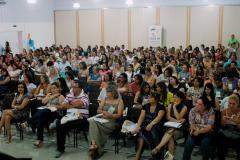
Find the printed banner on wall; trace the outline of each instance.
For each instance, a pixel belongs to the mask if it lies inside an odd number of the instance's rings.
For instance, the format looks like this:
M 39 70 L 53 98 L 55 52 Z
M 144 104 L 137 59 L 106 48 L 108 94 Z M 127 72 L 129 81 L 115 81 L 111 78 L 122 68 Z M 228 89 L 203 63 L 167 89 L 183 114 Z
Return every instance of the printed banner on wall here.
M 149 45 L 153 47 L 162 46 L 162 26 L 154 25 L 153 25 L 149 27 L 149 32 L 148 30 L 149 36 Z

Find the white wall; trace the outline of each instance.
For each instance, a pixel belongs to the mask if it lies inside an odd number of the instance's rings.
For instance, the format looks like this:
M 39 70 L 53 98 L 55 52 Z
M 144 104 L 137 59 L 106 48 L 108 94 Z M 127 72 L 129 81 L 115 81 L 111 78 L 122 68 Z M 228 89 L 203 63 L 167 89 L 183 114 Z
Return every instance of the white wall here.
M 120 45 L 124 44 L 127 48 L 128 40 L 128 18 L 127 9 L 106 9 L 108 10 L 104 10 L 104 45 L 109 45 L 111 46 Z
M 194 46 L 200 46 L 201 44 L 205 44 L 210 45 L 208 46 L 215 45 L 215 47 L 218 43 L 219 20 L 219 7 L 192 7 L 191 10 L 191 20 L 190 44 Z
M 163 45 L 165 46 L 172 47 L 170 46 L 178 47 L 181 45 L 184 47 L 186 43 L 186 35 L 187 29 L 186 31 L 187 18 L 186 16 L 187 12 L 187 8 L 185 7 L 161 7 L 160 10 L 160 23 L 163 27 Z
M 205 44 L 208 46 L 217 45 L 219 40 L 220 30 L 222 24 L 219 23 L 220 13 L 219 7 L 190 7 L 190 21 L 187 20 L 187 7 L 175 7 L 171 6 L 167 7 L 160 7 L 160 16 L 158 16 L 156 8 L 145 8 L 117 9 L 105 9 L 102 18 L 101 16 L 101 9 L 81 10 L 79 12 L 79 33 L 80 45 L 85 48 L 88 45 L 102 44 L 114 46 L 123 44 L 128 45 L 128 40 L 131 40 L 131 49 L 141 46 L 149 47 L 148 36 L 148 27 L 157 23 L 158 21 L 163 27 L 163 45 L 170 47 L 172 46 L 177 47 L 181 46 L 186 47 L 187 35 L 190 35 L 190 43 L 193 47 Z M 240 6 L 232 6 L 223 8 L 223 43 L 225 46 L 230 34 L 235 33 L 238 38 L 240 38 L 240 17 L 239 19 L 240 11 Z M 63 29 L 67 28 L 66 24 L 70 25 L 75 32 L 77 26 L 69 22 L 65 24 L 62 24 L 63 28 L 60 34 L 66 34 L 67 30 Z M 104 29 L 101 31 L 101 18 L 103 19 Z M 190 28 L 189 34 L 187 34 L 187 24 L 189 24 Z M 68 19 L 68 16 L 63 16 L 61 20 Z M 72 38 L 76 40 L 75 33 L 72 33 Z M 130 16 L 131 18 L 130 25 L 128 22 Z M 55 12 L 61 12 L 60 10 Z M 104 37 L 101 37 L 103 33 Z M 67 38 L 64 35 L 63 38 Z M 159 17 L 159 19 L 155 18 Z
M 79 13 L 79 30 L 80 46 L 84 47 L 82 48 L 87 48 L 88 45 L 94 46 L 97 45 L 101 45 L 101 10 L 99 9 L 95 9 L 97 10 L 80 10 Z
M 131 20 L 132 20 L 131 24 L 132 24 L 131 28 L 132 38 L 131 36 L 132 42 L 132 48 L 138 47 L 141 46 L 149 46 L 148 35 L 148 27 L 156 24 L 156 9 L 154 8 L 134 8 L 130 11 L 132 12 L 132 16 Z
M 134 4 L 130 7 L 141 7 L 154 6 L 152 7 L 161 6 L 195 6 L 212 4 L 221 5 L 235 5 L 240 4 L 240 0 L 133 0 Z M 55 10 L 69 10 L 73 9 L 72 7 L 73 3 L 78 2 L 81 4 L 81 9 L 85 9 L 102 8 L 126 8 L 127 6 L 125 2 L 127 1 L 125 0 L 54 0 L 54 4 Z
M 36 4 L 29 4 L 24 0 L 7 0 L 7 4 L 3 6 L 0 6 L 0 31 L 2 32 L 6 31 L 18 30 L 23 31 L 23 41 L 26 41 L 27 34 L 29 33 L 31 34 L 31 38 L 33 39 L 35 43 L 35 47 L 39 47 L 48 46 L 54 44 L 54 27 L 53 4 L 53 0 L 38 0 Z M 14 28 L 13 25 L 17 25 Z
M 70 47 L 74 47 L 74 49 L 77 45 L 77 32 L 76 25 L 77 21 L 76 20 L 76 11 L 57 11 L 59 12 L 55 12 L 55 22 L 56 44 L 59 45 L 70 45 Z
M 23 47 L 26 47 L 26 42 L 28 33 L 32 34 L 31 35 L 31 37 L 34 41 L 35 45 L 35 47 L 42 47 L 49 46 L 53 44 L 54 44 L 54 23 L 52 22 L 27 22 L 19 23 L 21 22 L 16 23 L 12 23 L 8 22 L 10 23 L 0 23 L 0 32 L 4 32 L 8 33 L 10 31 L 22 31 L 23 41 Z M 13 27 L 13 25 L 15 25 L 18 27 Z
M 240 39 L 240 6 L 226 6 L 225 8 L 224 6 L 223 27 L 223 44 L 226 45 L 227 45 L 228 41 L 230 38 L 231 34 L 235 33 L 236 38 Z

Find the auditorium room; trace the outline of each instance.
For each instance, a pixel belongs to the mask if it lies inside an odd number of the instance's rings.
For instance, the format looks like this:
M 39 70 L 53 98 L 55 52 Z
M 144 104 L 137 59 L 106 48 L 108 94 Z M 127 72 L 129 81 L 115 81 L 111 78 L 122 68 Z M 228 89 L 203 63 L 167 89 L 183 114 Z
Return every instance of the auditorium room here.
M 0 0 L 0 160 L 133 160 L 240 160 L 240 0 Z

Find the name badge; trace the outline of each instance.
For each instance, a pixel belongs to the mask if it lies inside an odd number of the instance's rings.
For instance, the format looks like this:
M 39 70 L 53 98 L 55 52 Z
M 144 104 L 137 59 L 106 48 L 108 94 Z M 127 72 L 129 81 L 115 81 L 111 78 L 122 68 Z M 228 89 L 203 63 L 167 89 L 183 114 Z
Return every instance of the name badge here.
M 229 83 L 228 85 L 228 89 L 231 90 L 233 90 L 233 86 L 232 83 Z
M 217 98 L 221 97 L 221 92 L 219 91 L 216 92 L 216 97 L 219 97 Z
M 113 113 L 115 111 L 115 107 L 112 106 L 108 108 L 108 112 Z

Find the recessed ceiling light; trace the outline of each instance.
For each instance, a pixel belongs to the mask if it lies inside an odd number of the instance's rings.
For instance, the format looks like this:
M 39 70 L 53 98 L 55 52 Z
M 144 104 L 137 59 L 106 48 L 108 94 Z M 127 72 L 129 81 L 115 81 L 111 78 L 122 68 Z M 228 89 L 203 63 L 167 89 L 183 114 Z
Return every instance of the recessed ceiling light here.
M 30 4 L 34 4 L 38 1 L 36 0 L 28 0 L 26 1 Z
M 126 3 L 128 6 L 133 5 L 133 0 L 126 0 Z
M 80 4 L 78 3 L 74 3 L 73 6 L 73 8 L 77 9 L 80 8 Z
M 102 9 L 107 10 L 109 8 L 104 8 Z
M 208 7 L 216 7 L 216 5 L 214 4 L 209 4 Z

